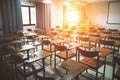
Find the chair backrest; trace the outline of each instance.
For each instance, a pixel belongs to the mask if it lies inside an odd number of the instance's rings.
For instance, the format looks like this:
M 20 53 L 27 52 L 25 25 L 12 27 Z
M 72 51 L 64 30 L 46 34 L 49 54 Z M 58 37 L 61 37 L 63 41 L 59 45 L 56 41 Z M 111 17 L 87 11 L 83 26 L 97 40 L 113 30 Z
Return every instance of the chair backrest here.
M 70 38 L 71 34 L 69 33 L 63 33 L 63 37 L 66 38 Z
M 53 43 L 52 44 L 51 40 L 50 40 L 46 39 L 48 40 L 43 40 L 41 41 L 42 49 L 43 50 L 51 52 L 54 52 L 55 50 Z
M 50 41 L 48 40 L 42 40 L 42 44 L 45 45 L 46 45 L 50 44 Z
M 27 30 L 28 32 L 32 32 L 32 29 L 28 28 Z
M 109 29 L 109 31 L 113 33 L 117 33 L 118 31 L 118 29 Z
M 85 57 L 96 57 L 100 54 L 99 53 L 98 51 L 87 51 L 80 48 L 77 48 L 78 53 Z
M 33 30 L 34 32 L 35 33 L 39 35 L 41 32 L 41 30 L 39 29 L 35 29 Z
M 90 41 L 93 42 L 97 42 L 98 40 L 99 38 L 100 40 L 100 35 L 98 34 L 90 34 L 89 37 Z
M 62 45 L 55 45 L 55 50 L 58 51 L 64 51 L 68 48 L 66 46 Z
M 112 36 L 114 37 L 110 37 L 110 39 L 116 40 L 120 40 L 120 37 L 116 37 Z
M 27 36 L 27 39 L 34 39 L 34 37 L 32 36 Z
M 82 43 L 86 42 L 90 42 L 89 37 L 85 37 L 81 36 L 83 37 L 79 37 L 80 42 Z
M 78 33 L 77 31 L 78 35 L 86 36 L 86 32 L 84 31 L 78 31 Z
M 57 35 L 57 31 L 50 31 L 50 32 L 52 36 L 56 36 Z
M 99 48 L 101 44 L 102 45 L 105 47 L 115 48 L 113 47 L 115 47 L 115 43 L 116 42 L 107 40 L 99 39 L 98 40 Z
M 98 34 L 91 34 L 88 36 L 93 37 L 100 37 L 100 35 Z
M 104 31 L 101 33 L 101 37 L 105 39 L 109 38 L 111 36 L 111 32 L 109 31 Z

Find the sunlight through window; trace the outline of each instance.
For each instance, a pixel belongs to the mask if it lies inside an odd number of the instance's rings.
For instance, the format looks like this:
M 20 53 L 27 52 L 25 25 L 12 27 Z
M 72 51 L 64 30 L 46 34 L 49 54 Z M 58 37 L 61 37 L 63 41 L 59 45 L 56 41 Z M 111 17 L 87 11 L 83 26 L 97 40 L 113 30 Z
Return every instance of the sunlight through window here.
M 66 16 L 68 25 L 71 26 L 77 25 L 79 20 L 79 15 L 78 10 L 73 8 L 74 9 L 67 9 L 67 13 L 66 11 L 67 15 Z

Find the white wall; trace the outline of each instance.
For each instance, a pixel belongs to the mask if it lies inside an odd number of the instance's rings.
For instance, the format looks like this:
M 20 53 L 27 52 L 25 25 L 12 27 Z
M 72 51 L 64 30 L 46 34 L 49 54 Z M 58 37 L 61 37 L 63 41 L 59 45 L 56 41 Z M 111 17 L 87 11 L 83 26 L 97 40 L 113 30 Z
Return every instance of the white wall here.
M 53 0 L 51 11 L 51 26 L 53 27 L 57 26 L 55 25 L 62 26 L 63 24 L 63 5 L 64 1 L 62 0 L 56 1 L 58 0 Z
M 108 10 L 108 3 L 106 2 L 102 3 L 93 3 L 89 4 L 86 6 L 86 10 L 85 10 L 87 18 L 89 18 L 86 20 L 93 24 L 98 24 L 100 28 L 101 27 L 109 28 L 116 29 L 120 29 L 120 24 L 107 24 L 107 20 Z

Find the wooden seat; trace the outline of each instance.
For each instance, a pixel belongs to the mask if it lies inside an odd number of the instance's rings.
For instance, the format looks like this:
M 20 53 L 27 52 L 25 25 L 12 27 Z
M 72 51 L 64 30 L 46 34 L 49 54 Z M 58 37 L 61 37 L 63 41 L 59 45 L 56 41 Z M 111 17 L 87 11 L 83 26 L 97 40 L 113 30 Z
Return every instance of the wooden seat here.
M 120 80 L 120 58 L 116 56 L 114 57 L 113 70 L 113 75 L 112 80 L 116 79 L 119 80 Z M 118 65 L 118 68 L 116 70 L 116 66 Z
M 95 79 L 98 80 L 98 73 L 101 73 L 98 70 L 104 64 L 103 62 L 99 60 L 99 52 L 96 51 L 87 51 L 80 48 L 77 49 L 78 50 L 78 60 L 79 60 L 79 62 L 80 62 L 90 67 L 90 70 L 91 68 L 95 70 L 96 74 Z M 80 59 L 81 58 L 81 56 L 83 56 L 83 58 L 82 59 Z M 102 74 L 104 74 L 103 72 Z M 103 77 L 102 75 L 101 77 Z M 80 55 L 82 55 L 80 56 Z M 95 57 L 97 57 L 95 58 Z M 80 56 L 80 57 L 79 56 Z
M 61 65 L 62 67 L 68 71 L 69 71 L 69 74 L 62 79 L 69 80 L 70 80 L 74 79 L 79 80 L 78 76 L 82 74 L 84 71 L 88 69 L 88 66 L 85 65 L 79 62 L 75 61 L 71 59 L 66 59 L 68 60 L 63 61 Z
M 54 66 L 56 69 L 56 64 L 57 66 L 56 61 L 57 60 L 56 57 L 60 57 L 58 58 L 65 60 L 69 58 L 72 58 L 76 56 L 77 55 L 70 50 L 69 51 L 65 45 L 61 45 L 57 44 L 59 45 L 55 45 L 55 54 L 54 58 L 55 56 L 54 62 L 55 60 L 54 64 L 55 62 Z

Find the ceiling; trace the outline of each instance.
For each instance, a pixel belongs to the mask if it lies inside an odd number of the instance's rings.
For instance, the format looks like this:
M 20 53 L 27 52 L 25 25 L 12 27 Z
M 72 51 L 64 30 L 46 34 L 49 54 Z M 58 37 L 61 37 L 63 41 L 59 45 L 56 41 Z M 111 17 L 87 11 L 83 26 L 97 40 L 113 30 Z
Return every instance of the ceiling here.
M 95 3 L 98 2 L 96 3 L 103 2 L 116 1 L 120 1 L 118 0 L 60 0 L 63 1 L 69 2 L 75 4 L 88 3 Z M 48 1 L 61 1 L 59 0 L 30 0 L 28 1 L 35 2 Z
M 104 2 L 115 1 L 119 1 L 117 0 L 66 0 L 64 1 L 76 2 L 84 2 L 88 3 L 99 2 Z

